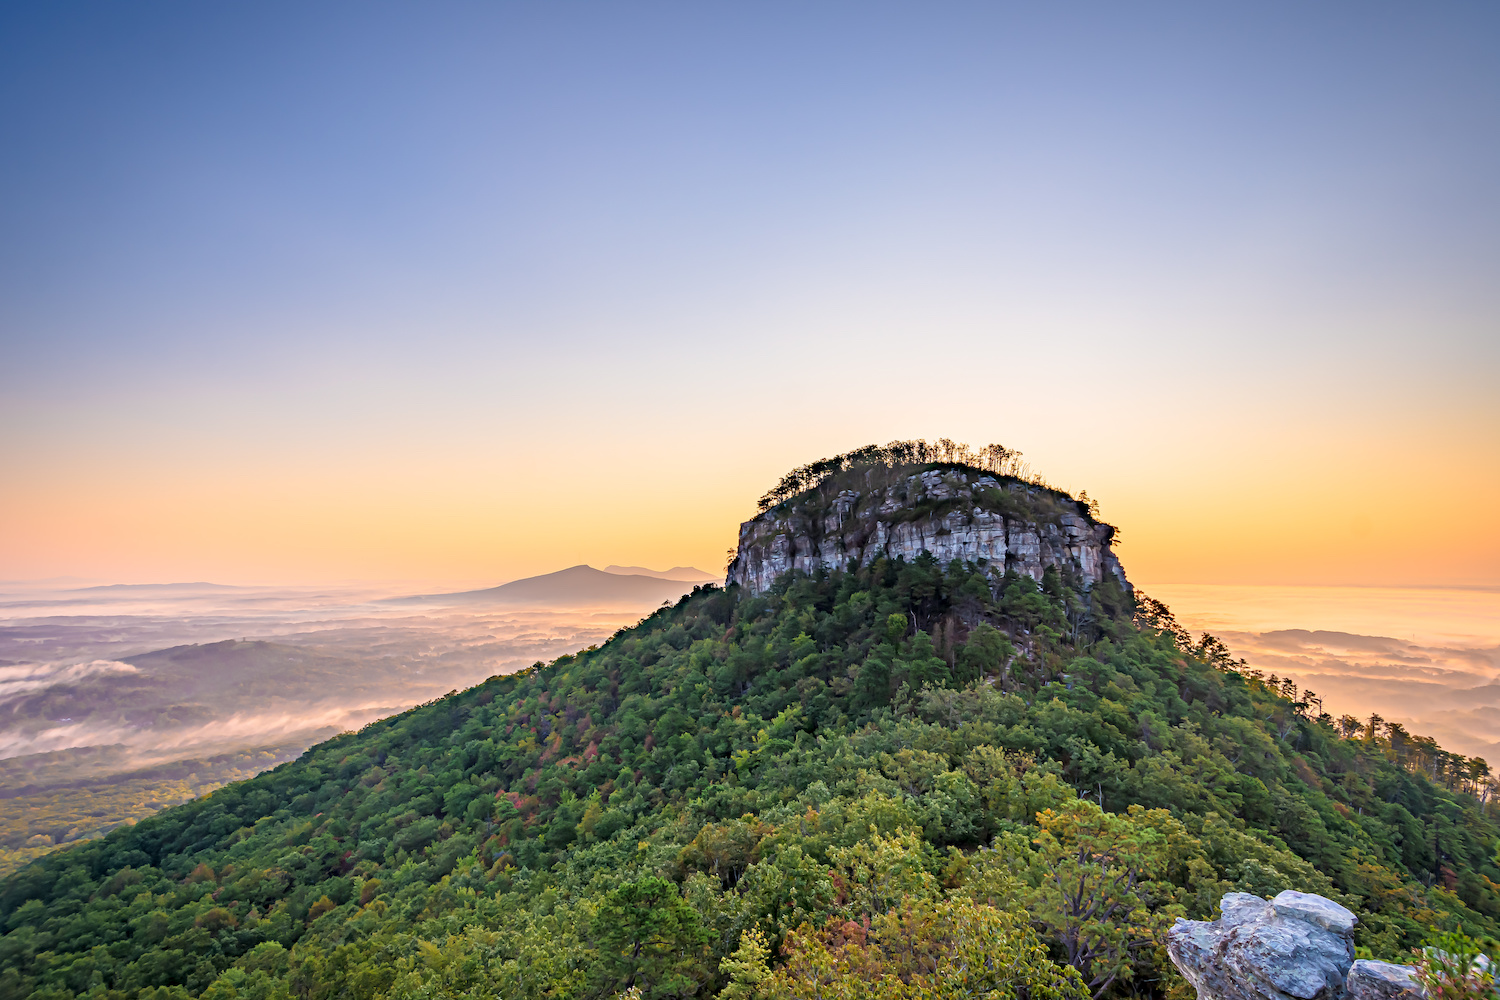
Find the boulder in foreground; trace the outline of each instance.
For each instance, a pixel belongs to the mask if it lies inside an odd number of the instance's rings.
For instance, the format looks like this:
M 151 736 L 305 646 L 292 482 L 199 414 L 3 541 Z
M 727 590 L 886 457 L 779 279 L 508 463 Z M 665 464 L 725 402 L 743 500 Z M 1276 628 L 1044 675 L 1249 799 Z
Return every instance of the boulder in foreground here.
M 1168 951 L 1173 962 L 1198 992 L 1199 1000 L 1419 1000 L 1424 995 L 1412 967 L 1354 959 L 1353 930 L 1358 918 L 1348 909 L 1322 896 L 1287 890 L 1270 901 L 1245 893 L 1228 893 L 1221 900 L 1221 918 L 1212 922 L 1179 920 L 1168 934 Z

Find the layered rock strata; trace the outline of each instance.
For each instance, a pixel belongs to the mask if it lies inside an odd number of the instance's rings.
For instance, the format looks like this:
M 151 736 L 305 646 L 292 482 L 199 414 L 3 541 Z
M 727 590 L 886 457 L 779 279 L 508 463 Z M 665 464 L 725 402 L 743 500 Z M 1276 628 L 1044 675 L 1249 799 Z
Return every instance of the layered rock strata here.
M 1410 966 L 1354 959 L 1353 930 L 1358 918 L 1347 909 L 1321 896 L 1287 890 L 1269 901 L 1244 893 L 1226 893 L 1221 902 L 1221 918 L 1211 922 L 1179 920 L 1168 933 L 1168 952 L 1175 965 L 1198 991 L 1199 1000 L 1421 1000 L 1424 994 Z
M 766 590 L 781 575 L 794 569 L 808 573 L 870 563 L 880 557 L 913 559 L 928 551 L 943 565 L 954 559 L 982 563 L 997 577 L 1009 570 L 1039 580 L 1050 566 L 1088 586 L 1110 576 L 1129 589 L 1124 571 L 1109 545 L 1115 529 L 1095 521 L 1081 503 L 1056 491 L 973 471 L 931 470 L 902 476 L 881 468 L 860 476 L 841 478 L 836 489 L 813 489 L 742 524 L 737 552 L 725 582 L 757 593 Z

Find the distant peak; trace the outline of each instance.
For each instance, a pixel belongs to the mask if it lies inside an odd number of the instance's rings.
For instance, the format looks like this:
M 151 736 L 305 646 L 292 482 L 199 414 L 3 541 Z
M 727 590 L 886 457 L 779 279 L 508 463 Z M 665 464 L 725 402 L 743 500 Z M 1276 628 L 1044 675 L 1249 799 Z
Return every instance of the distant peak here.
M 695 582 L 713 579 L 715 575 L 689 566 L 678 566 L 667 570 L 659 571 L 637 566 L 609 565 L 603 571 L 610 574 L 644 576 L 677 582 Z

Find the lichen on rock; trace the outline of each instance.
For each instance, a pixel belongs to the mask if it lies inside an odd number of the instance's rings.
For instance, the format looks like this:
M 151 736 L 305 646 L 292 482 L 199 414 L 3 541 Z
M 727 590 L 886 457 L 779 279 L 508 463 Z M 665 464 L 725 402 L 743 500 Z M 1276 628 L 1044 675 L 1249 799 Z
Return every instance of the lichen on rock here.
M 1168 954 L 1187 980 L 1197 989 L 1200 1000 L 1419 1000 L 1424 995 L 1412 967 L 1354 959 L 1353 931 L 1359 919 L 1348 909 L 1322 896 L 1288 890 L 1269 901 L 1244 893 L 1226 893 L 1221 902 L 1221 917 L 1214 921 L 1178 920 L 1168 933 Z

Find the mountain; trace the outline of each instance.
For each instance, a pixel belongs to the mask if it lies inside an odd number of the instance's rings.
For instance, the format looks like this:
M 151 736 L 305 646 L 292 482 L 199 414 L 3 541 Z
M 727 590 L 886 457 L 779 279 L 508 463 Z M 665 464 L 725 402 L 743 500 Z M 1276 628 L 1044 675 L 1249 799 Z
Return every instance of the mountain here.
M 1107 568 L 1090 581 L 1061 548 L 1036 563 L 938 557 L 865 548 L 841 566 L 792 567 L 772 578 L 698 589 L 599 645 L 465 690 L 320 744 L 295 761 L 31 864 L 0 883 L 0 996 L 151 998 L 428 997 L 581 998 L 1014 997 L 1050 1000 L 1190 996 L 1162 948 L 1175 917 L 1210 918 L 1224 893 L 1317 892 L 1358 912 L 1355 944 L 1376 959 L 1402 959 L 1436 928 L 1488 940 L 1500 930 L 1500 878 L 1488 767 L 1393 725 L 1314 713 L 1312 695 L 1236 663 L 1212 635 L 1192 639 L 1162 607 Z M 764 506 L 793 533 L 783 542 L 759 530 L 743 534 L 736 565 L 765 565 L 765 554 L 824 552 L 827 499 L 852 492 L 920 481 L 924 492 L 885 493 L 874 520 L 890 526 L 938 516 L 925 475 L 1006 478 L 1010 453 L 901 442 L 806 466 Z M 1043 538 L 1077 500 L 1014 475 L 1046 503 L 1003 519 Z
M 585 564 L 548 574 L 514 581 L 496 587 L 466 592 L 417 596 L 397 599 L 402 602 L 469 604 L 483 603 L 557 608 L 624 605 L 653 607 L 665 601 L 675 601 L 693 588 L 676 581 L 650 576 L 617 574 L 598 570 Z
M 692 567 L 679 566 L 663 571 L 656 571 L 641 567 L 610 565 L 605 568 L 604 572 L 622 575 L 635 575 L 653 577 L 658 579 L 694 583 L 706 582 L 715 579 L 715 575 Z

